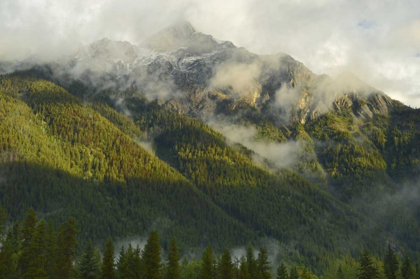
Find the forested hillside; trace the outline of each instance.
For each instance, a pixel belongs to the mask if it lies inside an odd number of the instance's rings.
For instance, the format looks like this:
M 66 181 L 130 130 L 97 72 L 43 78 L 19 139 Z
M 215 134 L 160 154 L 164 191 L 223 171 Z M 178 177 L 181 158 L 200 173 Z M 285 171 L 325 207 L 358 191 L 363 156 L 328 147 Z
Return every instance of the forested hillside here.
M 109 235 L 124 236 L 141 234 L 154 226 L 166 231 L 170 235 L 175 234 L 189 244 L 198 245 L 219 237 L 226 230 L 230 231 L 231 237 L 219 240 L 230 244 L 234 240 L 253 238 L 255 234 L 238 221 L 230 217 L 214 204 L 191 183 L 178 172 L 143 149 L 133 140 L 91 108 L 59 87 L 49 82 L 35 79 L 23 79 L 15 76 L 2 79 L 1 87 L 2 171 L 1 203 L 13 218 L 21 218 L 29 206 L 59 222 L 71 215 L 80 219 L 84 234 L 81 239 L 83 244 L 89 239 L 103 239 Z
M 306 143 L 306 152 L 317 155 L 313 159 L 302 161 L 301 166 L 274 171 L 263 164 L 256 164 L 253 160 L 255 152 L 239 144 L 232 144 L 221 134 L 199 120 L 167 110 L 156 102 L 147 101 L 135 88 L 123 92 L 107 91 L 97 94 L 89 94 L 89 88 L 79 83 L 67 85 L 72 95 L 60 86 L 40 78 L 41 73 L 31 71 L 1 77 L 2 176 L 1 203 L 13 220 L 22 219 L 28 208 L 33 207 L 38 213 L 58 223 L 72 216 L 78 218 L 81 231 L 78 237 L 81 249 L 91 240 L 95 243 L 104 242 L 107 237 L 122 238 L 129 236 L 144 236 L 151 228 L 159 231 L 165 247 L 172 237 L 178 237 L 181 249 L 202 249 L 210 244 L 218 251 L 223 247 L 243 246 L 248 243 L 257 243 L 266 238 L 272 239 L 284 249 L 283 254 L 289 261 L 304 263 L 318 270 L 325 268 L 325 258 L 349 253 L 358 254 L 364 247 L 382 255 L 386 243 L 393 243 L 397 249 L 411 255 L 417 254 L 419 227 L 416 217 L 418 212 L 403 200 L 391 208 L 384 209 L 384 205 L 374 203 L 381 198 L 370 194 L 380 189 L 381 193 L 397 193 L 394 180 L 412 177 L 411 167 L 416 164 L 416 150 L 411 150 L 418 140 L 417 125 L 404 120 L 412 117 L 415 123 L 416 111 L 409 110 L 390 116 L 377 116 L 371 120 L 357 121 L 345 114 L 329 113 L 303 125 L 289 126 L 282 137 L 270 139 L 275 141 L 300 140 Z M 312 162 L 316 169 L 324 168 L 329 179 L 323 182 L 334 189 L 311 183 L 300 170 Z M 282 130 L 254 112 L 246 117 L 252 123 L 257 119 L 262 125 L 257 137 L 266 140 L 268 136 L 277 133 L 283 135 Z M 369 213 L 375 210 L 384 210 L 380 219 Z M 145 142 L 154 149 L 152 153 L 143 148 Z M 354 196 L 361 197 L 361 204 L 353 204 Z M 319 139 L 326 143 L 322 146 L 315 144 Z M 123 98 L 124 103 L 118 102 L 117 98 Z M 388 165 L 391 160 L 396 166 Z
M 22 265 L 30 240 L 25 223 L 19 228 L 14 222 L 21 222 L 28 211 L 51 224 L 32 220 L 32 229 L 60 237 L 59 224 L 77 220 L 77 245 L 70 251 L 82 261 L 110 237 L 118 244 L 131 239 L 142 241 L 152 230 L 160 234 L 160 243 L 166 252 L 173 237 L 177 238 L 180 252 L 193 258 L 182 267 L 191 272 L 186 278 L 196 278 L 202 267 L 198 255 L 211 244 L 217 256 L 225 250 L 251 245 L 276 250 L 276 263 L 285 262 L 288 272 L 304 276 L 305 266 L 315 274 L 333 278 L 341 270 L 349 279 L 358 273 L 356 260 L 365 249 L 371 251 L 378 273 L 384 272 L 378 260 L 392 250 L 400 256 L 418 260 L 420 247 L 420 211 L 418 206 L 420 154 L 420 110 L 406 106 L 350 74 L 342 74 L 334 79 L 324 75 L 317 75 L 287 54 L 259 55 L 196 31 L 187 21 L 162 31 L 140 45 L 103 39 L 81 49 L 74 55 L 41 65 L 30 60 L 5 65 L 10 73 L 0 76 L 0 204 L 8 214 L 3 252 L 15 244 L 11 254 L 19 273 L 28 266 Z M 132 262 L 146 260 L 137 247 L 126 248 Z M 236 267 L 227 272 L 246 272 L 245 264 L 237 259 Z M 230 256 L 225 252 L 222 257 L 229 268 Z M 363 263 L 370 262 L 370 256 L 365 253 Z M 129 267 L 139 273 L 145 267 Z M 252 268 L 252 261 L 247 259 L 248 268 Z

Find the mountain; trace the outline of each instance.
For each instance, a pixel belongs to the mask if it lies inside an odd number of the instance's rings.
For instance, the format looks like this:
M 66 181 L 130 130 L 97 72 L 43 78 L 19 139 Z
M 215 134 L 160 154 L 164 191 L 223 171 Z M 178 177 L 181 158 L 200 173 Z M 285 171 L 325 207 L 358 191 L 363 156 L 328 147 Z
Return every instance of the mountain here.
M 284 53 L 261 56 L 196 31 L 189 22 L 181 22 L 159 32 L 139 45 L 103 39 L 53 63 L 38 65 L 0 77 L 1 173 L 0 202 L 14 220 L 20 220 L 31 206 L 42 216 L 62 223 L 70 214 L 81 220 L 80 244 L 84 245 L 90 238 L 102 242 L 109 236 L 116 238 L 143 236 L 151 229 L 158 229 L 166 244 L 172 236 L 177 236 L 183 248 L 190 247 L 202 248 L 211 243 L 215 248 L 240 246 L 269 239 L 279 244 L 283 253 L 291 260 L 322 268 L 323 259 L 331 255 L 354 253 L 366 246 L 378 254 L 388 242 L 404 253 L 415 255 L 420 247 L 420 212 L 414 197 L 418 191 L 417 174 L 420 156 L 420 111 L 407 107 L 349 73 L 344 73 L 336 78 L 314 74 L 301 63 Z

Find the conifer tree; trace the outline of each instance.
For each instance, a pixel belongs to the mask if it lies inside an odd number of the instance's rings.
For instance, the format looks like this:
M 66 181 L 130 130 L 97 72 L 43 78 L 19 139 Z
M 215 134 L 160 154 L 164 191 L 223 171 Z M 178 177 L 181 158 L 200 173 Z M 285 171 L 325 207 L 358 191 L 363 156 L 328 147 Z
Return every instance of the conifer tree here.
M 275 278 L 280 279 L 289 279 L 289 276 L 287 272 L 286 265 L 285 267 L 284 263 L 282 263 L 278 266 L 277 273 L 277 277 Z
M 403 279 L 412 279 L 413 275 L 413 268 L 410 260 L 408 256 L 406 255 L 403 262 L 401 269 L 401 275 Z
M 337 278 L 344 278 L 344 273 L 342 269 L 342 266 L 340 265 L 337 271 Z
M 387 279 L 396 279 L 397 277 L 396 273 L 397 273 L 399 267 L 398 260 L 390 244 L 389 243 L 388 247 L 384 261 L 384 269 L 385 275 Z
M 89 242 L 84 253 L 83 253 L 79 262 L 78 269 L 78 278 L 81 279 L 96 279 L 98 275 L 99 267 L 97 260 L 95 256 L 95 250 L 91 242 Z
M 46 249 L 47 257 L 46 268 L 47 277 L 52 278 L 55 276 L 56 269 L 55 271 L 55 269 L 57 265 L 57 253 L 58 249 L 57 244 L 57 238 L 56 234 L 52 220 L 50 220 L 48 224 L 47 233 L 47 241 L 46 245 L 47 245 Z
M 168 264 L 168 279 L 179 279 L 180 277 L 180 271 L 179 262 L 180 258 L 176 238 L 173 238 L 171 242 L 169 247 Z
M 124 246 L 122 246 L 120 250 L 118 260 L 116 265 L 117 267 L 117 273 L 119 278 L 124 278 L 127 269 L 128 269 L 126 253 Z
M 101 272 L 101 278 L 104 279 L 115 279 L 114 255 L 114 246 L 111 238 L 108 238 L 105 248 L 102 261 Z
M 223 254 L 221 260 L 219 267 L 219 278 L 222 279 L 233 279 L 233 266 L 231 257 L 230 253 L 228 249 L 225 249 Z
M 133 267 L 135 276 L 137 278 L 144 278 L 145 274 L 145 270 L 143 258 L 142 260 L 141 256 L 141 252 L 142 252 L 139 246 L 138 245 L 134 251 Z
M 41 220 L 43 221 L 39 222 L 32 236 L 30 249 L 29 252 L 29 265 L 27 270 L 24 274 L 24 277 L 29 278 L 45 278 L 47 274 L 46 272 L 47 252 L 46 226 L 45 220 Z
M 152 231 L 149 236 L 147 243 L 144 250 L 144 254 L 146 279 L 161 279 L 161 247 L 159 243 L 159 236 L 156 231 Z
M 240 260 L 239 274 L 239 278 L 242 279 L 251 279 L 251 276 L 249 272 L 248 266 L 246 260 L 244 256 L 242 256 Z
M 270 263 L 268 261 L 268 254 L 266 249 L 262 248 L 260 248 L 257 261 L 258 263 L 258 271 L 262 279 L 270 279 L 271 277 Z
M 22 239 L 22 248 L 21 255 L 19 258 L 19 268 L 20 272 L 22 275 L 26 274 L 31 258 L 30 252 L 31 250 L 31 241 L 36 227 L 37 221 L 37 219 L 35 211 L 31 208 L 28 213 L 27 217 L 24 219 L 23 226 L 21 231 Z
M 14 259 L 19 251 L 20 250 L 19 227 L 16 222 L 15 225 L 9 230 L 0 250 L 0 278 L 18 278 L 17 269 L 18 268 L 17 263 Z
M 75 273 L 73 263 L 76 258 L 76 247 L 77 243 L 76 238 L 77 234 L 76 223 L 76 219 L 70 216 L 67 221 L 60 226 L 58 230 L 57 242 L 58 244 L 58 259 L 56 269 L 56 277 L 61 279 L 65 279 L 73 277 Z
M 136 250 L 132 248 L 131 242 L 128 246 L 128 248 L 125 254 L 125 266 L 123 278 L 130 279 L 135 279 L 136 277 L 137 270 L 136 269 Z
M 359 262 L 360 266 L 358 275 L 357 279 L 374 279 L 378 278 L 378 272 L 376 268 L 373 263 L 370 253 L 366 250 L 363 253 L 361 258 Z
M 255 260 L 253 248 L 251 245 L 248 245 L 247 252 L 247 263 L 249 271 L 251 278 L 257 278 L 258 276 L 258 272 L 257 261 Z
M 7 215 L 5 211 L 1 206 L 0 204 L 0 240 L 2 239 L 1 237 L 3 234 L 5 229 L 7 217 Z
M 207 247 L 203 254 L 202 259 L 202 264 L 200 274 L 200 279 L 210 279 L 214 278 L 214 258 L 212 249 L 209 245 L 209 247 Z
M 288 278 L 293 279 L 299 279 L 299 275 L 298 271 L 296 267 L 293 267 L 290 271 L 290 277 Z

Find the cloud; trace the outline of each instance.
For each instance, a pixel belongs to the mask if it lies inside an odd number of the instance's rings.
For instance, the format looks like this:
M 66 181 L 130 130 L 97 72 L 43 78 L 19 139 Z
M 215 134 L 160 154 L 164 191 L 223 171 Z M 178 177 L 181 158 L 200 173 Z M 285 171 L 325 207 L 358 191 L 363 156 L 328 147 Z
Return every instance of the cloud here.
M 237 125 L 224 121 L 217 121 L 213 120 L 208 122 L 210 126 L 224 135 L 229 141 L 241 144 L 257 153 L 253 158 L 255 163 L 261 164 L 261 156 L 275 164 L 276 168 L 282 169 L 291 167 L 297 163 L 298 155 L 301 145 L 301 143 L 297 141 L 291 141 L 283 143 L 271 142 L 254 139 L 257 135 L 257 129 L 253 126 L 247 126 Z
M 251 64 L 237 63 L 229 63 L 218 66 L 215 70 L 216 72 L 214 76 L 210 81 L 210 87 L 231 87 L 237 93 L 242 93 L 248 90 L 252 89 L 261 73 L 261 66 L 255 63 Z
M 244 47 L 257 54 L 270 54 L 285 52 L 302 62 L 317 74 L 326 73 L 333 76 L 345 70 L 349 70 L 373 86 L 414 106 L 420 106 L 420 99 L 411 96 L 420 92 L 420 61 L 418 57 L 420 40 L 419 30 L 420 10 L 420 2 L 411 0 L 392 1 L 372 0 L 367 1 L 323 0 L 304 1 L 300 0 L 236 0 L 232 1 L 174 0 L 137 1 L 131 0 L 64 0 L 60 1 L 42 0 L 1 0 L 0 5 L 0 59 L 13 60 L 35 54 L 47 60 L 78 49 L 81 44 L 87 44 L 105 37 L 115 40 L 126 40 L 136 44 L 165 27 L 179 20 L 188 20 L 200 31 L 219 39 L 232 41 L 235 45 Z
M 150 153 L 154 155 L 155 153 L 155 148 L 153 144 L 153 142 L 149 141 L 141 140 L 139 139 L 135 141 L 142 147 L 142 148 L 146 150 Z

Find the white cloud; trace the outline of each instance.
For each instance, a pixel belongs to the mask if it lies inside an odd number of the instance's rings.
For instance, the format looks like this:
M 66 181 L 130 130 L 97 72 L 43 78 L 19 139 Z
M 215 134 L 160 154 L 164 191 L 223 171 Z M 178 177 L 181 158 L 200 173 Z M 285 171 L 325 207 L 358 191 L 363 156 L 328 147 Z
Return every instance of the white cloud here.
M 318 74 L 325 73 L 333 76 L 344 70 L 349 70 L 372 85 L 412 105 L 420 106 L 420 99 L 412 96 L 420 93 L 420 0 L 356 0 L 352 1 L 340 0 L 235 0 L 231 1 L 217 0 L 210 1 L 198 0 L 156 0 L 152 1 L 140 0 L 62 0 L 58 1 L 46 0 L 1 0 L 0 8 L 0 59 L 13 60 L 34 53 L 50 58 L 89 42 L 105 37 L 116 40 L 126 40 L 136 43 L 174 22 L 183 19 L 189 20 L 198 30 L 220 39 L 227 40 L 260 54 L 288 53 Z

